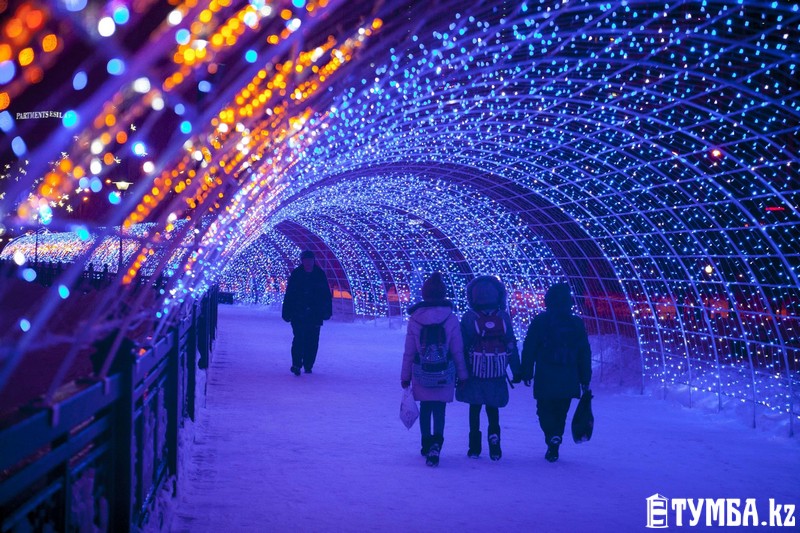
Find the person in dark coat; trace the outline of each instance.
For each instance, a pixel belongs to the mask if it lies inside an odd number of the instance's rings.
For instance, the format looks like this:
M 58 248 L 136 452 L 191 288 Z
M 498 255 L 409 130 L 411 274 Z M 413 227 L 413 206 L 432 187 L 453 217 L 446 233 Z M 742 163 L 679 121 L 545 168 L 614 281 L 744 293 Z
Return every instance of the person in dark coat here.
M 412 392 L 415 400 L 420 401 L 421 454 L 426 457 L 426 465 L 431 466 L 438 466 L 441 449 L 443 444 L 446 404 L 453 401 L 456 377 L 462 382 L 468 380 L 468 374 L 464 363 L 462 339 L 459 330 L 459 321 L 453 313 L 453 303 L 446 299 L 446 289 L 440 273 L 436 272 L 425 281 L 422 287 L 423 301 L 412 305 L 408 310 L 411 316 L 408 323 L 401 372 L 401 386 L 405 389 L 412 385 Z M 427 326 L 440 326 L 444 333 L 443 343 L 447 348 L 451 377 L 442 385 L 426 386 L 414 371 L 415 363 L 419 362 L 420 355 L 424 348 L 422 344 L 423 329 Z M 431 421 L 434 428 L 431 432 Z
M 502 282 L 494 276 L 479 276 L 472 280 L 466 287 L 467 300 L 470 308 L 461 318 L 461 329 L 467 366 L 470 376 L 465 386 L 456 392 L 456 400 L 470 404 L 469 415 L 470 430 L 468 456 L 478 458 L 481 452 L 480 413 L 484 405 L 488 421 L 487 437 L 491 460 L 499 460 L 502 454 L 500 443 L 499 408 L 507 406 L 509 399 L 506 369 L 510 365 L 515 383 L 520 370 L 519 353 L 511 319 L 506 309 L 506 291 Z
M 311 374 L 317 355 L 320 331 L 323 321 L 332 318 L 332 296 L 326 275 L 322 269 L 315 264 L 315 257 L 313 252 L 306 250 L 301 253 L 301 265 L 294 269 L 289 277 L 282 307 L 282 319 L 292 324 L 293 340 L 291 349 L 292 361 L 291 372 L 299 377 L 301 368 Z
M 586 330 L 582 319 L 572 313 L 572 298 L 568 284 L 558 283 L 549 288 L 545 296 L 546 311 L 537 315 L 530 324 L 523 345 L 521 377 L 527 386 L 533 378 L 533 393 L 537 403 L 537 413 L 547 446 L 546 459 L 554 463 L 558 458 L 559 446 L 562 441 L 567 415 L 572 398 L 580 398 L 581 394 L 589 389 L 592 374 L 591 361 L 591 351 Z

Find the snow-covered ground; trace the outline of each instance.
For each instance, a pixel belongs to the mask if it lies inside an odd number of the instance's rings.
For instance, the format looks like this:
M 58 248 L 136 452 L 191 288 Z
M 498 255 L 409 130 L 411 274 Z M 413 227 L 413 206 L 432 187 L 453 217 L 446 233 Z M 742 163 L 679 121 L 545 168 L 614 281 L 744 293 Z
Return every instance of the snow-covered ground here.
M 745 498 L 755 498 L 759 522 L 769 520 L 770 497 L 778 504 L 800 504 L 800 449 L 799 440 L 751 429 L 739 421 L 639 395 L 617 392 L 595 383 L 595 432 L 592 441 L 576 446 L 567 435 L 557 464 L 543 460 L 545 449 L 530 388 L 519 386 L 511 392 L 511 404 L 501 411 L 503 459 L 492 463 L 485 450 L 481 459 L 467 459 L 468 406 L 458 403 L 448 405 L 443 452 L 439 468 L 428 468 L 419 454 L 419 427 L 407 431 L 398 418 L 400 397 L 399 372 L 404 333 L 397 325 L 326 323 L 322 330 L 318 361 L 313 374 L 296 377 L 289 372 L 291 329 L 273 312 L 255 308 L 221 306 L 217 342 L 208 376 L 206 405 L 199 411 L 194 442 L 186 459 L 189 475 L 180 480 L 172 531 L 400 531 L 538 531 L 621 532 L 647 530 L 647 498 L 657 493 L 669 498 L 740 498 L 730 506 L 745 511 Z M 674 530 L 676 511 L 668 511 L 669 524 Z M 687 525 L 692 515 L 687 507 L 682 518 Z M 703 508 L 700 527 L 707 522 Z

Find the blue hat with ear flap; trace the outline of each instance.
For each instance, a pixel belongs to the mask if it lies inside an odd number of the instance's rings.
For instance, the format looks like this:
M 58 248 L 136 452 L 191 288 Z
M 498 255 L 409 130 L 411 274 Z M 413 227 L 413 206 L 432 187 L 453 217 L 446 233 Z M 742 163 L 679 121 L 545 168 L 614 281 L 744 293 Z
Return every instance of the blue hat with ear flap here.
M 506 292 L 503 283 L 494 276 L 484 276 L 477 277 L 470 282 L 467 287 L 467 299 L 471 308 L 475 310 L 504 309 L 506 302 Z

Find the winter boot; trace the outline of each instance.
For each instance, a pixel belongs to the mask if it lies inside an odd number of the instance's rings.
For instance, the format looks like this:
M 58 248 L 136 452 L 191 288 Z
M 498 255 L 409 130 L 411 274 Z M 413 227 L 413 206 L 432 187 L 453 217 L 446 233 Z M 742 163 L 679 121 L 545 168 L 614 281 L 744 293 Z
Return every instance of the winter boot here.
M 435 467 L 439 465 L 439 457 L 441 449 L 443 442 L 443 437 L 434 435 L 428 452 L 426 461 L 426 465 L 431 467 Z
M 547 451 L 545 455 L 545 459 L 550 462 L 556 462 L 559 457 L 559 447 L 562 440 L 562 436 L 551 436 L 548 442 L 548 447 Z
M 432 441 L 432 437 L 430 436 L 426 436 L 428 437 L 423 436 L 421 439 L 421 449 L 420 451 L 422 456 L 427 457 Z
M 469 447 L 467 455 L 471 458 L 478 458 L 481 452 L 482 444 L 482 433 L 479 431 L 470 431 L 469 436 Z
M 291 366 L 290 371 L 296 376 L 300 376 L 300 369 L 299 367 Z
M 490 428 L 489 433 L 488 440 L 491 460 L 496 461 L 502 457 L 502 453 L 500 445 L 500 427 Z

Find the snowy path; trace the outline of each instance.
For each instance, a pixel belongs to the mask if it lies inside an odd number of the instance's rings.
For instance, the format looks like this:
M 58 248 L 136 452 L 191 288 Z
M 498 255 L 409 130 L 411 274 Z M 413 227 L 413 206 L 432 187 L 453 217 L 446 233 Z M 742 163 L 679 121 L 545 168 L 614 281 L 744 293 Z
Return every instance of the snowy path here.
M 796 439 L 773 437 L 731 421 L 642 396 L 597 392 L 595 407 L 597 426 L 592 442 L 580 445 L 565 441 L 559 463 L 551 464 L 543 460 L 544 446 L 530 389 L 521 386 L 512 391 L 511 404 L 501 411 L 504 457 L 500 462 L 467 459 L 467 405 L 456 403 L 448 405 L 444 448 L 439 469 L 428 468 L 419 454 L 419 426 L 407 431 L 398 420 L 400 355 L 404 331 L 367 324 L 327 323 L 322 329 L 320 353 L 314 374 L 296 377 L 289 373 L 291 330 L 278 316 L 259 309 L 221 306 L 217 344 L 209 373 L 207 404 L 199 413 L 196 438 L 172 531 L 402 531 L 645 531 L 647 497 L 657 492 L 671 498 L 758 498 L 759 518 L 767 520 L 769 497 L 780 503 L 800 504 L 800 447 Z

